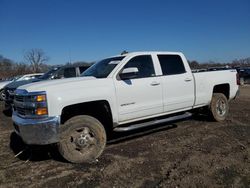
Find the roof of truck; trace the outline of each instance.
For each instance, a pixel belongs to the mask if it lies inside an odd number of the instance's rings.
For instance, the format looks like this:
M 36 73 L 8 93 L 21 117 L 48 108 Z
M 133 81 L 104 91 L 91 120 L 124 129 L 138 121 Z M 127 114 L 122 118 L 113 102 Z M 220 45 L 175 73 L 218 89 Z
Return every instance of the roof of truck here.
M 124 56 L 125 56 L 133 54 L 133 55 L 148 54 L 182 54 L 182 52 L 165 51 L 137 51 L 133 52 L 121 52 L 123 53 L 119 55 Z

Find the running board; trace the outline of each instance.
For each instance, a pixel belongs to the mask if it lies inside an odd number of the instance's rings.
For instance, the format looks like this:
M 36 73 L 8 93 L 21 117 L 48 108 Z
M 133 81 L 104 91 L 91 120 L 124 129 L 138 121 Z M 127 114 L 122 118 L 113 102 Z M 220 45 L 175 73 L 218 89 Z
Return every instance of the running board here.
M 165 123 L 178 120 L 184 119 L 192 116 L 192 114 L 188 112 L 185 113 L 180 115 L 178 115 L 174 116 L 163 119 L 160 119 L 142 123 L 132 125 L 125 127 L 117 127 L 113 130 L 116 132 L 122 132 L 129 131 L 142 128 L 145 127 L 152 126 L 158 124 Z

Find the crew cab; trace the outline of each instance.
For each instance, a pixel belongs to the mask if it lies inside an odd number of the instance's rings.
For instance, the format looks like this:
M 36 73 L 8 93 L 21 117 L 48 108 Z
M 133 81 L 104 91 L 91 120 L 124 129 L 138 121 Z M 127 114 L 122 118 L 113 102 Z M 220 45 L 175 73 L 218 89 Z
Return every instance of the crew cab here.
M 70 162 L 79 163 L 91 161 L 97 158 L 103 152 L 108 137 L 114 131 L 128 131 L 186 117 L 190 115 L 189 111 L 195 109 L 205 107 L 209 107 L 211 115 L 216 121 L 224 121 L 228 113 L 228 102 L 236 97 L 239 88 L 236 70 L 224 70 L 192 73 L 188 63 L 184 55 L 178 52 L 133 52 L 104 59 L 96 63 L 85 71 L 79 78 L 74 78 L 40 82 L 19 87 L 15 93 L 13 119 L 15 130 L 20 136 L 26 144 L 36 145 L 57 144 L 59 151 L 64 158 Z

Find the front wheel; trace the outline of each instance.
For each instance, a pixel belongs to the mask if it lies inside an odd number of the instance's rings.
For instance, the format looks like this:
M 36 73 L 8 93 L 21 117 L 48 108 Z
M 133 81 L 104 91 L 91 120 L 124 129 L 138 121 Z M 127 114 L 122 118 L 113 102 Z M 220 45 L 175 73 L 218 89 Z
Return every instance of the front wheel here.
M 4 90 L 0 90 L 0 101 L 4 100 L 5 99 L 5 95 Z
M 60 140 L 58 144 L 58 148 L 59 152 L 64 158 L 70 162 L 74 163 L 78 163 L 91 162 L 100 156 L 104 149 L 106 144 L 106 133 L 104 128 L 102 124 L 96 119 L 90 116 L 84 115 L 80 115 L 72 118 L 68 120 L 65 124 L 61 125 L 60 136 Z
M 212 97 L 211 103 L 210 105 L 210 109 L 212 116 L 212 118 L 216 121 L 220 122 L 225 120 L 228 114 L 229 108 L 228 100 L 227 99 L 225 95 L 221 93 L 214 93 Z

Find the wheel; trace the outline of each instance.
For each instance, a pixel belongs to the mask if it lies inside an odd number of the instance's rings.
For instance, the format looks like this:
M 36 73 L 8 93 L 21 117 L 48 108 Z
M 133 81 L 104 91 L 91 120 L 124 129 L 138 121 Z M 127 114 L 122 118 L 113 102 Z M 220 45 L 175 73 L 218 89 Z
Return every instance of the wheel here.
M 4 100 L 5 99 L 5 95 L 4 90 L 0 90 L 0 101 Z
M 61 125 L 60 130 L 60 140 L 58 144 L 58 148 L 59 152 L 64 158 L 70 162 L 74 163 L 78 163 L 91 162 L 100 156 L 104 149 L 106 144 L 106 133 L 104 128 L 102 124 L 96 119 L 90 116 L 84 115 L 81 115 L 70 118 L 65 124 Z
M 229 108 L 228 101 L 225 95 L 221 93 L 214 93 L 212 97 L 211 103 L 210 105 L 210 109 L 212 117 L 214 120 L 220 122 L 225 120 L 228 114 Z

